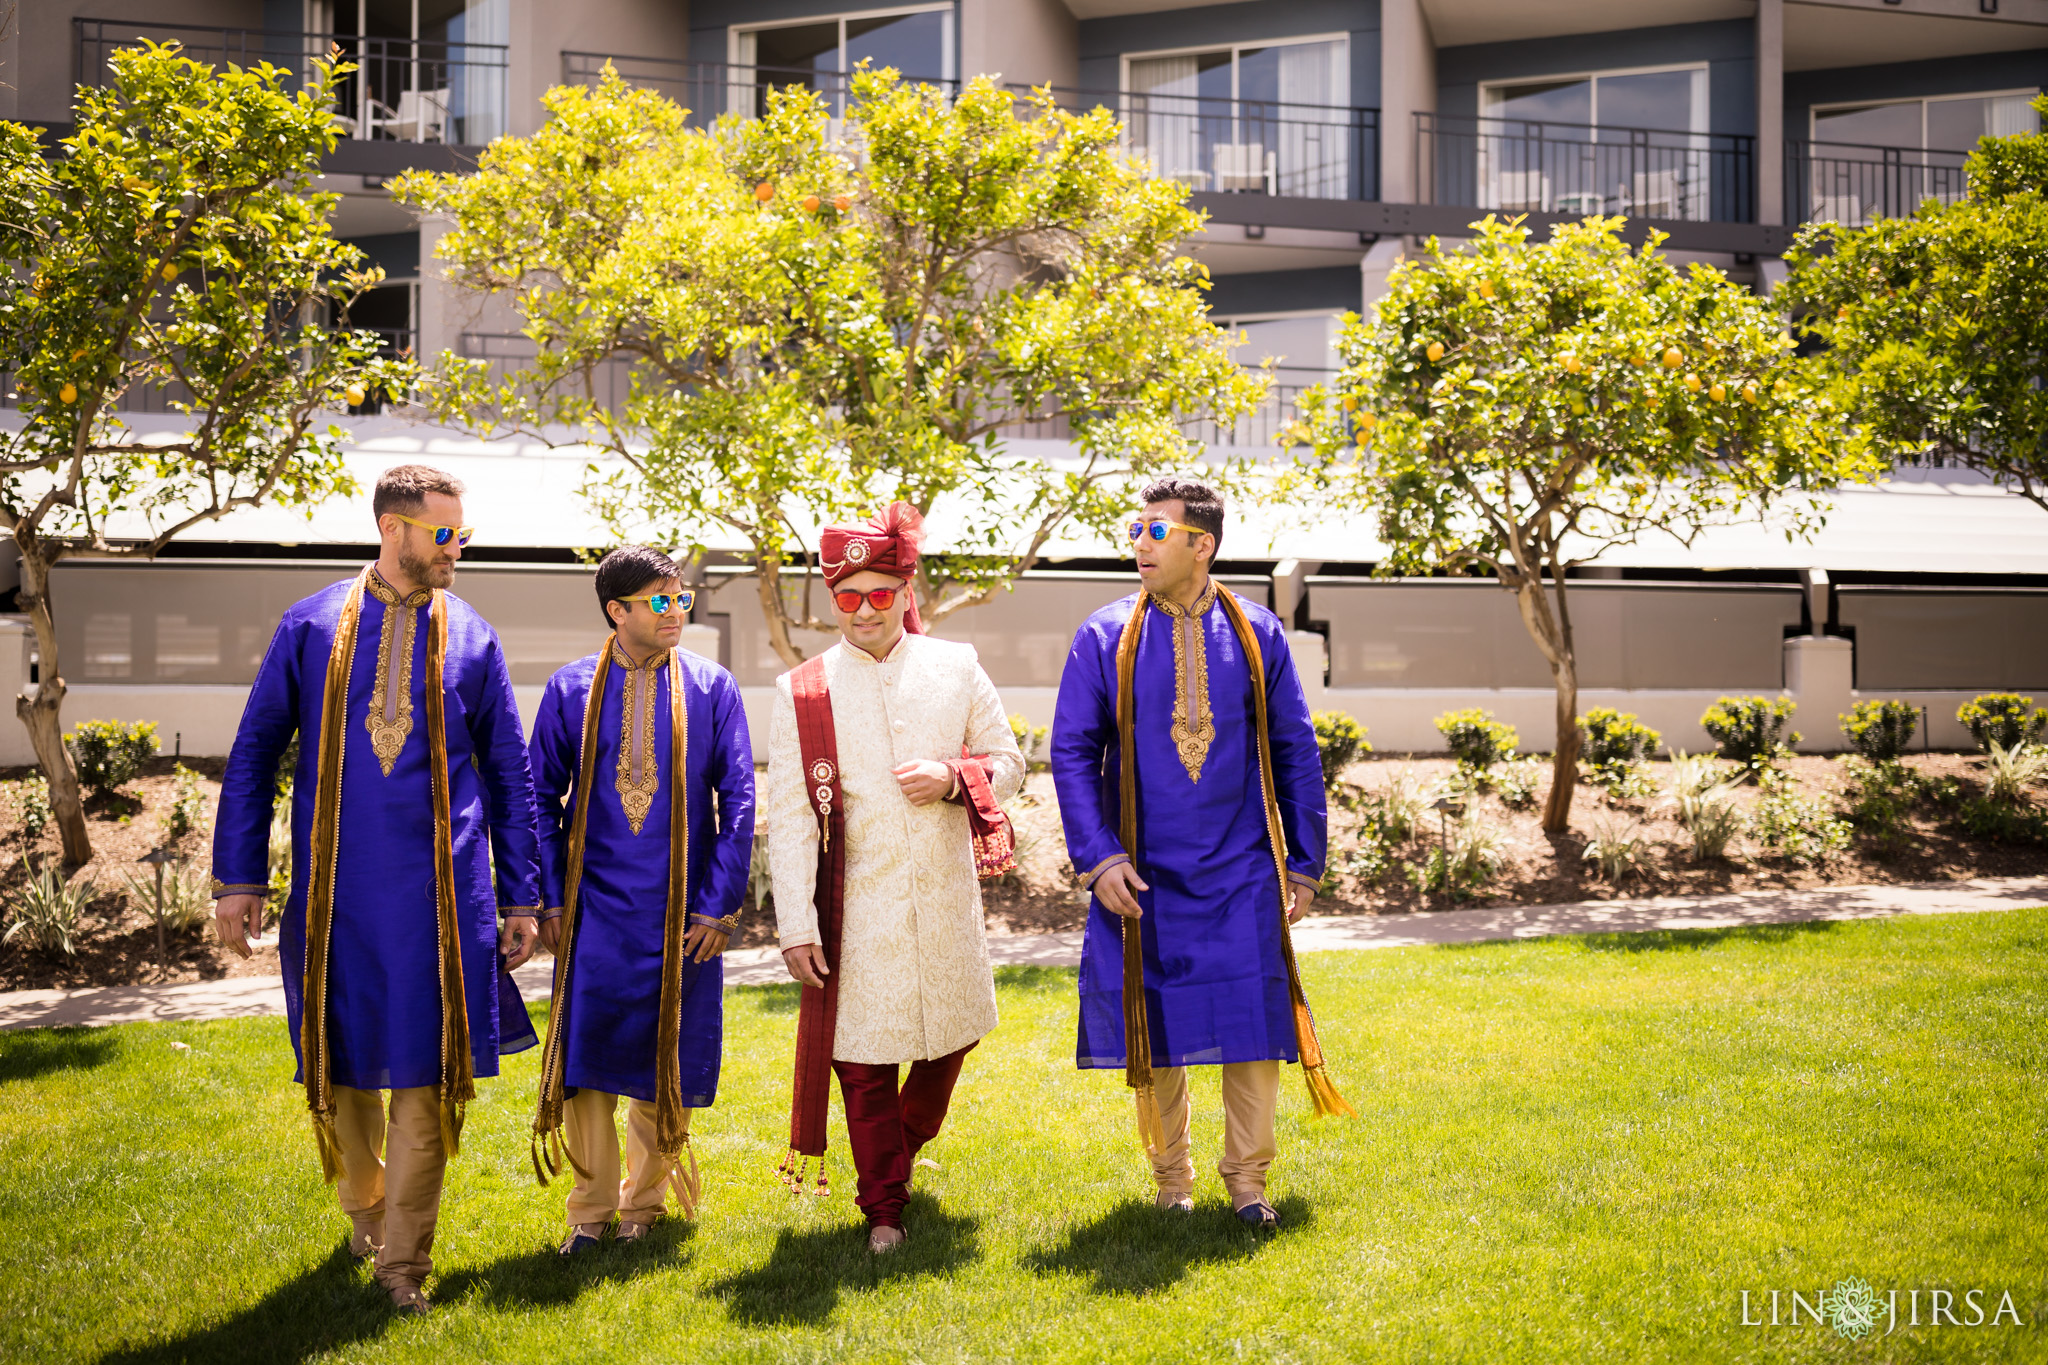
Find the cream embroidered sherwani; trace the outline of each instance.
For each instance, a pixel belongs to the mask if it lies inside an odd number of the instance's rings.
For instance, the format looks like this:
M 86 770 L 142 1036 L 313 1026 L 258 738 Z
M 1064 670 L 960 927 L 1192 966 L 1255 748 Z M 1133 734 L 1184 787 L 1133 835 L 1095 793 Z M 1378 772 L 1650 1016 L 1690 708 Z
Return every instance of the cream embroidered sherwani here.
M 990 1033 L 998 1019 L 966 810 L 952 801 L 914 807 L 903 795 L 891 769 L 912 760 L 958 760 L 965 749 L 994 758 L 991 788 L 1000 802 L 1019 790 L 1025 768 L 996 691 L 969 645 L 907 632 L 882 662 L 842 642 L 824 655 L 845 803 L 846 867 L 834 1059 L 884 1065 L 942 1057 Z M 778 678 L 763 805 L 781 948 L 820 942 L 814 898 L 820 830 L 806 794 L 790 679 Z

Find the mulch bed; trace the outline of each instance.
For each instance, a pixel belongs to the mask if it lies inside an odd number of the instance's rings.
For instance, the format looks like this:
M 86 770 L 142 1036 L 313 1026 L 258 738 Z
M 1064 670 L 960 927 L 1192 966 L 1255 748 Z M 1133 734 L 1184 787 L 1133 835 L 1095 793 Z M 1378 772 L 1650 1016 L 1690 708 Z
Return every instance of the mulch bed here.
M 1859 838 L 1848 852 L 1817 866 L 1796 865 L 1745 839 L 1722 861 L 1698 864 L 1668 802 L 1657 796 L 1614 802 L 1598 787 L 1582 784 L 1575 795 L 1571 834 L 1553 837 L 1540 831 L 1538 810 L 1510 810 L 1491 794 L 1475 798 L 1479 814 L 1502 829 L 1507 846 L 1500 870 L 1482 893 L 1457 900 L 1419 892 L 1398 866 L 1369 882 L 1347 875 L 1314 905 L 1315 914 L 1383 914 L 1504 904 L 1538 904 L 1637 896 L 1916 882 L 2048 874 L 2048 848 L 1991 843 L 1963 833 L 1949 811 L 1925 801 L 1913 812 L 1911 836 L 1897 854 L 1883 855 Z M 193 981 L 279 973 L 274 947 L 244 961 L 213 944 L 209 930 L 172 937 L 169 969 L 158 964 L 154 924 L 146 902 L 130 896 L 121 873 L 148 871 L 134 860 L 163 844 L 163 818 L 174 792 L 173 760 L 159 758 L 119 796 L 88 801 L 94 859 L 72 873 L 98 885 L 74 959 L 50 957 L 16 943 L 0 949 L 0 989 L 55 988 Z M 1012 807 L 1020 847 L 1019 870 L 983 887 L 987 921 L 992 933 L 1033 933 L 1077 929 L 1086 921 L 1087 901 L 1074 887 L 1050 776 L 1034 772 Z M 1633 823 L 1656 849 L 1653 872 L 1617 885 L 1601 880 L 1583 855 L 1585 834 L 1601 822 Z M 1356 764 L 1343 776 L 1356 793 L 1383 789 L 1398 773 L 1422 788 L 1442 783 L 1455 768 L 1448 758 L 1376 756 Z M 55 827 L 27 847 L 11 808 L 0 826 L 0 895 L 24 881 L 31 860 L 57 858 Z M 1974 755 L 1938 754 L 1910 756 L 1907 764 L 1931 778 L 1954 777 L 1968 795 L 1982 788 L 1982 760 Z M 1806 794 L 1825 797 L 1841 787 L 1840 760 L 1800 755 L 1783 765 Z M 176 851 L 203 865 L 207 859 L 221 760 L 185 760 L 203 778 L 208 818 Z M 1356 845 L 1361 815 L 1341 803 L 1332 806 L 1332 862 Z M 748 907 L 734 947 L 774 943 L 773 911 Z M 1437 841 L 1432 821 L 1395 854 L 1397 864 L 1419 864 Z M 1660 792 L 1668 786 L 1669 763 L 1653 762 L 1644 771 Z M 33 769 L 0 770 L 0 780 L 29 776 Z M 1737 799 L 1752 805 L 1759 793 L 1750 785 Z

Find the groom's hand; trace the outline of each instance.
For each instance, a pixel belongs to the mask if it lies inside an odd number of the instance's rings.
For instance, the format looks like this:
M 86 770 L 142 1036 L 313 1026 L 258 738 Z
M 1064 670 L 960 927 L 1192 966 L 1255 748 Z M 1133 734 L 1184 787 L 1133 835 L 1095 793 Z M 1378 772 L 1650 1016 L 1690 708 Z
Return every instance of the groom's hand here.
M 1134 893 L 1151 889 L 1137 874 L 1131 863 L 1121 863 L 1112 866 L 1098 877 L 1093 888 L 1094 893 L 1111 912 L 1129 918 L 1141 918 L 1143 911 Z
M 536 917 L 531 915 L 506 916 L 503 922 L 499 947 L 504 959 L 504 968 L 508 971 L 516 969 L 532 958 L 541 940 Z
M 821 945 L 813 943 L 794 946 L 783 951 L 786 967 L 792 978 L 807 987 L 824 988 L 824 978 L 829 972 Z
M 1315 900 L 1316 888 L 1295 882 L 1293 886 L 1293 896 L 1288 918 L 1290 924 L 1297 922 L 1307 911 Z

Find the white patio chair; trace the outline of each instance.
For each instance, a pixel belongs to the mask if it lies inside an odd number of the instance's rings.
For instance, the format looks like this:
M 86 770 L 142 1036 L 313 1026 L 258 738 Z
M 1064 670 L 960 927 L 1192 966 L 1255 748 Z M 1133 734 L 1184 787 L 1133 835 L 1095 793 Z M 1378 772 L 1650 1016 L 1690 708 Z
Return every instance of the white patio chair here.
M 1480 207 L 1525 212 L 1549 212 L 1552 208 L 1551 180 L 1541 171 L 1497 172 L 1490 180 L 1492 202 Z
M 398 140 L 417 142 L 438 142 L 446 140 L 445 133 L 449 115 L 450 89 L 442 88 L 430 91 L 409 90 L 401 92 L 395 110 L 373 99 L 369 103 L 373 112 L 369 123 L 373 131 L 385 131 Z
M 1212 144 L 1212 164 L 1217 190 L 1224 191 L 1262 190 L 1269 195 L 1276 193 L 1276 156 L 1261 144 Z

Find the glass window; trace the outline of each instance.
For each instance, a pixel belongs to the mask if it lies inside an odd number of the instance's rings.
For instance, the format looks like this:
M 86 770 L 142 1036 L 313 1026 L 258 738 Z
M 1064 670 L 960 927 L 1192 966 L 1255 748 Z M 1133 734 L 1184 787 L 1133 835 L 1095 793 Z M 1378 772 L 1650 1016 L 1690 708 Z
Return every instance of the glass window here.
M 1196 190 L 1276 194 L 1294 197 L 1343 198 L 1350 194 L 1354 155 L 1348 87 L 1348 39 L 1248 45 L 1126 59 L 1124 114 L 1131 149 L 1149 159 L 1157 175 L 1183 181 Z
M 947 81 L 953 78 L 952 10 L 948 8 L 815 18 L 796 24 L 733 30 L 733 62 L 744 71 L 735 74 L 731 108 L 758 116 L 765 112 L 767 91 L 779 86 L 809 88 L 832 97 L 834 114 L 843 115 L 847 78 L 864 60 L 877 68 L 889 67 L 913 81 Z
M 2006 136 L 2039 131 L 2038 116 L 2030 105 L 2037 91 L 1893 101 L 1812 110 L 1811 135 L 1815 141 L 1960 154 L 1969 153 L 1984 136 Z
M 1701 221 L 1711 214 L 1713 168 L 1706 136 L 1708 113 L 1706 69 L 1701 66 L 1661 70 L 1602 73 L 1482 87 L 1475 151 L 1479 206 L 1503 211 L 1608 214 Z
M 1705 131 L 1707 123 L 1706 70 L 1702 67 L 1592 75 L 1482 88 L 1482 115 L 1488 119 L 1525 120 L 1599 127 L 1697 133 Z M 1562 128 L 1555 135 L 1568 136 Z

